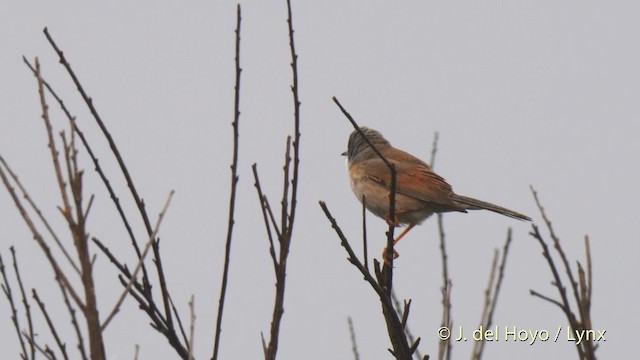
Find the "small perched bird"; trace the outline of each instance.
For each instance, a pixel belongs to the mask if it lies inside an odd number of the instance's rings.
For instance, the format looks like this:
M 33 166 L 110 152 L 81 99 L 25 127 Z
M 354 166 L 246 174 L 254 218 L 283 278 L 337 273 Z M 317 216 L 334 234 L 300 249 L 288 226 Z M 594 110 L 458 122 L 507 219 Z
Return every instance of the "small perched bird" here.
M 395 219 L 390 219 L 389 210 L 390 203 L 391 175 L 389 168 L 370 146 L 357 130 L 352 132 L 349 138 L 347 151 L 341 155 L 347 156 L 347 164 L 351 187 L 359 201 L 364 202 L 364 206 L 375 215 L 384 219 L 391 225 L 409 225 L 395 240 L 394 245 L 413 228 L 435 213 L 484 209 L 521 220 L 531 221 L 528 216 L 493 204 L 468 197 L 455 194 L 445 179 L 435 173 L 428 164 L 408 153 L 393 147 L 380 132 L 361 126 L 362 132 L 387 161 L 395 166 L 396 176 Z

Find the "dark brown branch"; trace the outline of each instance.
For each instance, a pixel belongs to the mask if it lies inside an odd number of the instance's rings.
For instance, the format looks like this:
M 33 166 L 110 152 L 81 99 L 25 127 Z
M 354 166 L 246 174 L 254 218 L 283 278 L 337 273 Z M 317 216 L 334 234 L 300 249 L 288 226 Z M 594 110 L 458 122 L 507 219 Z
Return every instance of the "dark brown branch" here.
M 363 256 L 364 266 L 367 270 L 369 269 L 368 262 L 368 251 L 367 238 L 366 215 L 366 197 L 363 193 L 362 198 L 362 226 L 363 252 Z
M 38 351 L 40 353 L 44 356 L 49 360 L 56 360 L 55 354 L 46 346 L 44 348 L 36 343 L 34 338 L 27 333 L 23 331 L 22 334 L 32 346 L 34 346 Z
M 9 303 L 11 310 L 11 316 L 12 322 L 20 343 L 22 352 L 20 356 L 23 359 L 28 359 L 26 346 L 23 338 L 21 334 L 18 313 L 15 304 L 11 287 L 9 283 L 6 275 L 4 263 L 1 254 L 0 257 L 0 272 L 2 275 L 3 283 L 0 287 L 1 287 Z
M 59 58 L 60 63 L 64 66 L 75 84 L 78 91 L 87 105 L 92 115 L 105 136 L 127 182 L 144 222 L 148 235 L 152 232 L 151 224 L 144 208 L 144 203 L 140 198 L 121 155 L 111 135 L 98 113 L 93 103 L 93 99 L 87 95 L 87 94 L 72 68 L 69 62 L 65 58 L 63 53 L 58 47 L 49 33 L 47 27 L 43 31 L 47 39 L 55 51 Z
M 194 306 L 194 295 L 191 295 L 191 297 L 189 303 L 188 302 L 190 313 L 190 319 L 189 338 L 187 342 L 189 351 L 188 354 L 188 360 L 192 360 L 194 359 L 193 350 L 194 340 L 195 326 L 195 322 L 196 318 Z
M 65 257 L 74 269 L 79 276 L 80 271 L 75 261 L 71 257 L 56 234 L 53 230 L 49 223 L 44 216 L 39 208 L 32 199 L 29 194 L 23 186 L 18 177 L 12 170 L 6 162 L 4 158 L 0 154 L 0 163 L 4 166 L 8 173 L 11 177 L 20 190 L 24 199 L 26 200 L 31 207 L 36 213 L 41 221 L 60 249 Z
M 279 238 L 279 251 L 276 270 L 275 268 L 276 282 L 276 290 L 270 332 L 270 338 L 266 354 L 265 360 L 275 360 L 279 343 L 279 333 L 282 317 L 284 313 L 284 300 L 286 280 L 286 274 L 287 262 L 291 238 L 291 231 L 288 227 L 292 224 L 286 220 L 290 219 L 289 214 L 288 196 L 289 176 L 291 137 L 288 135 L 285 156 L 284 173 L 283 196 L 281 202 L 282 206 L 281 223 L 282 234 Z
M 386 159 L 382 154 L 363 133 L 360 127 L 346 109 L 342 105 L 336 97 L 331 98 L 359 134 L 374 151 L 381 160 L 386 164 L 389 169 L 391 176 L 389 202 L 389 216 L 390 222 L 387 234 L 387 247 L 385 248 L 384 261 L 384 265 L 382 271 L 383 280 L 382 285 L 390 295 L 393 281 L 393 267 L 394 253 L 393 249 L 395 224 L 392 223 L 396 220 L 395 208 L 396 186 L 396 173 L 395 166 Z
M 560 257 L 574 294 L 578 314 L 581 316 L 578 318 L 575 311 L 573 310 L 558 270 L 554 260 L 550 253 L 547 243 L 543 238 L 537 226 L 532 224 L 532 232 L 529 234 L 538 241 L 543 250 L 543 255 L 548 264 L 553 276 L 552 284 L 557 288 L 560 295 L 560 301 L 549 298 L 531 290 L 531 295 L 539 297 L 560 307 L 566 316 L 572 331 L 576 331 L 593 330 L 590 313 L 591 295 L 590 283 L 591 273 L 591 262 L 589 245 L 587 239 L 585 244 L 587 257 L 588 276 L 589 281 L 582 266 L 578 261 L 578 273 L 579 285 L 575 278 L 559 239 L 555 234 L 552 227 L 551 222 L 548 218 L 541 204 L 533 187 L 531 187 L 534 198 L 549 231 L 555 248 Z M 596 347 L 594 341 L 584 341 L 576 344 L 576 348 L 580 359 L 592 360 L 596 358 L 595 353 Z
M 119 311 L 120 307 L 126 296 L 130 291 L 132 287 L 137 281 L 137 276 L 147 255 L 157 236 L 163 219 L 169 206 L 174 193 L 174 191 L 171 191 L 166 201 L 164 206 L 159 214 L 158 219 L 152 233 L 149 238 L 144 248 L 142 255 L 133 271 L 125 288 L 111 311 L 99 329 L 103 332 L 114 317 Z
M 293 157 L 293 167 L 291 197 L 291 204 L 288 216 L 288 223 L 286 228 L 288 232 L 287 236 L 290 240 L 292 236 L 293 226 L 296 213 L 297 198 L 299 175 L 300 151 L 300 107 L 301 103 L 299 99 L 298 72 L 297 62 L 298 58 L 295 47 L 292 12 L 291 9 L 291 1 L 287 0 L 287 19 L 289 34 L 290 51 L 291 55 L 292 79 L 292 85 L 291 87 L 294 105 L 294 131 L 293 148 L 294 152 Z
M 141 257 L 140 249 L 132 229 L 121 205 L 118 197 L 112 187 L 109 180 L 100 165 L 97 157 L 94 153 L 84 134 L 79 127 L 74 117 L 66 107 L 62 100 L 53 89 L 48 82 L 43 79 L 41 80 L 51 95 L 54 97 L 72 125 L 75 133 L 79 136 L 85 149 L 93 162 L 95 171 L 97 172 L 106 188 L 114 204 L 121 219 L 130 238 L 138 259 Z M 146 268 L 143 264 L 143 284 L 145 284 L 145 289 L 149 287 L 148 277 Z M 29 67 L 33 74 L 37 77 L 36 71 L 23 55 L 23 62 Z
M 140 197 L 122 157 L 110 133 L 106 127 L 93 104 L 93 100 L 88 96 L 71 67 L 69 63 L 64 56 L 63 52 L 59 49 L 46 28 L 44 30 L 45 35 L 57 54 L 61 63 L 66 69 L 73 81 L 95 120 L 109 144 L 110 148 L 116 159 L 136 204 L 148 235 L 150 235 L 152 231 L 148 215 L 145 208 L 144 202 Z M 159 252 L 159 242 L 155 241 L 153 248 L 156 268 L 158 276 L 164 307 L 165 316 L 170 329 L 173 329 L 173 321 L 168 299 L 168 290 Z M 151 306 L 155 306 L 154 302 L 150 302 Z M 150 298 L 151 294 L 149 289 L 148 297 Z
M 564 305 L 560 302 L 554 299 L 547 296 L 543 295 L 539 293 L 534 290 L 530 290 L 530 295 L 537 297 L 538 297 L 553 304 L 557 306 L 558 306 L 564 313 L 565 309 Z
M 53 337 L 62 355 L 65 359 L 69 359 L 68 355 L 66 351 L 66 344 L 62 342 L 56 329 L 56 327 L 53 323 L 47 311 L 44 303 L 40 299 L 35 289 L 32 289 L 32 296 L 38 305 L 45 319 Z M 30 335 L 33 337 L 33 334 Z
M 232 123 L 233 131 L 233 155 L 231 169 L 231 187 L 229 205 L 229 209 L 227 233 L 223 271 L 219 300 L 214 341 L 214 346 L 212 360 L 217 360 L 220 343 L 220 337 L 228 277 L 233 228 L 234 224 L 234 216 L 236 193 L 237 184 L 239 178 L 237 174 L 238 159 L 239 125 L 240 109 L 239 111 L 240 95 L 240 78 L 241 74 L 240 59 L 240 40 L 241 18 L 241 8 L 239 3 L 237 6 L 237 26 L 235 32 L 235 84 L 234 119 Z
M 409 345 L 403 326 L 403 323 L 395 309 L 389 292 L 390 288 L 385 287 L 386 276 L 380 268 L 380 263 L 374 259 L 374 271 L 377 279 L 376 281 L 367 268 L 360 262 L 341 229 L 331 214 L 324 201 L 320 201 L 319 204 L 341 241 L 341 245 L 345 248 L 349 256 L 348 261 L 352 263 L 360 272 L 378 295 L 380 299 L 389 335 L 393 348 L 390 352 L 398 359 L 409 360 L 415 348 Z M 414 345 L 420 340 L 418 338 Z M 385 268 L 389 265 L 385 264 Z
M 153 303 L 149 303 L 153 300 L 146 297 L 146 291 L 139 283 L 134 281 L 129 293 L 138 304 L 139 308 L 145 312 L 152 321 L 151 326 L 164 336 L 182 359 L 188 359 L 188 349 L 183 345 L 174 328 L 170 328 L 165 317 Z M 127 267 L 119 262 L 106 246 L 94 237 L 93 240 L 100 249 L 121 272 L 124 275 L 119 277 L 121 284 L 125 287 L 127 287 L 132 276 Z M 186 344 L 186 336 L 182 327 L 180 319 L 176 316 L 177 321 Z M 177 315 L 175 307 L 171 310 Z M 171 298 L 169 297 L 168 301 L 171 305 Z
M 72 148 L 74 145 L 73 136 L 71 144 L 67 143 L 65 138 L 62 134 L 70 189 L 74 204 L 73 209 L 66 199 L 64 208 L 60 210 L 67 222 L 76 250 L 80 266 L 82 283 L 84 291 L 85 306 L 83 312 L 86 322 L 90 352 L 92 360 L 107 359 L 100 327 L 100 320 L 95 289 L 95 282 L 93 276 L 93 268 L 89 246 L 89 241 L 86 226 L 85 210 L 83 209 L 82 172 L 77 165 L 76 149 Z M 36 58 L 36 69 L 38 80 L 39 91 L 43 105 L 43 112 L 47 111 L 44 101 L 44 88 L 40 74 L 39 64 Z M 61 192 L 65 194 L 65 189 L 60 185 Z M 53 163 L 59 167 L 54 156 Z M 48 119 L 44 119 L 49 128 Z M 75 208 L 75 217 L 72 213 Z
M 66 289 L 61 282 L 58 282 L 58 285 L 61 291 L 64 301 L 66 307 L 69 314 L 74 331 L 78 342 L 77 347 L 81 355 L 81 359 L 86 360 L 88 359 L 84 343 L 84 339 L 76 316 L 76 311 L 69 299 Z
M 12 257 L 13 266 L 16 277 L 19 287 L 21 295 L 22 301 L 25 311 L 25 315 L 28 325 L 28 332 L 29 336 L 33 338 L 34 334 L 33 319 L 30 308 L 29 302 L 28 302 L 23 283 L 20 273 L 16 256 L 14 247 L 11 245 L 10 250 Z M 31 359 L 35 359 L 35 349 L 32 343 L 31 350 Z
M 437 147 L 439 139 L 439 133 L 436 131 L 434 134 L 434 138 L 433 138 L 431 154 L 430 161 L 430 165 L 433 169 L 435 166 L 435 160 L 437 152 L 438 147 Z
M 288 198 L 289 194 L 290 171 L 291 155 L 290 157 L 291 143 L 291 136 L 287 136 L 286 142 L 285 155 L 283 170 L 283 192 L 281 202 L 281 223 L 280 227 L 283 232 L 279 238 L 280 246 L 281 251 L 282 251 L 284 239 L 286 236 L 286 231 L 288 224 L 287 219 L 288 221 L 289 202 Z
M 77 305 L 84 311 L 85 305 L 74 289 L 51 252 L 51 250 L 41 234 L 36 227 L 33 221 L 18 197 L 3 169 L 3 165 L 9 172 L 10 169 L 5 162 L 0 168 L 0 176 L 16 207 L 32 234 L 34 238 L 47 258 L 48 261 L 52 267 L 56 276 L 56 281 L 61 282 L 66 289 L 67 289 Z M 36 76 L 40 79 L 39 72 L 39 68 Z M 42 110 L 45 111 L 46 107 Z M 41 86 L 39 81 L 39 87 Z
M 180 330 L 182 338 L 185 344 L 189 344 L 189 340 L 187 336 L 183 325 L 181 319 L 178 315 L 178 313 L 175 305 L 172 298 L 171 297 L 169 298 L 171 307 L 173 312 L 176 317 L 177 323 L 178 323 L 178 327 Z
M 252 167 L 254 178 L 254 184 L 257 190 L 260 205 L 263 216 L 268 237 L 269 245 L 270 245 L 269 250 L 273 263 L 274 269 L 276 272 L 278 268 L 278 262 L 275 251 L 275 247 L 271 230 L 270 224 L 268 218 L 268 213 L 270 210 L 266 197 L 263 194 L 258 175 L 257 170 L 257 164 L 253 163 Z M 278 240 L 281 236 L 277 230 L 275 221 L 271 213 L 272 219 L 272 223 L 277 232 Z
M 574 278 L 569 262 L 563 249 L 560 244 L 560 239 L 556 235 L 553 229 L 551 221 L 548 218 L 538 198 L 537 193 L 532 187 L 530 187 L 535 200 L 538 207 L 540 211 L 544 221 L 548 229 L 556 250 L 560 256 L 560 257 L 565 268 L 566 273 L 571 285 L 576 302 L 579 303 L 580 299 L 577 282 Z
M 354 356 L 354 360 L 358 360 L 360 359 L 356 340 L 356 336 L 353 324 L 352 318 L 348 317 L 347 319 L 352 347 L 352 351 Z
M 399 316 L 402 316 L 402 326 L 407 337 L 409 343 L 414 344 L 412 346 L 411 353 L 415 355 L 418 359 L 422 359 L 423 357 L 420 351 L 418 350 L 417 345 L 420 341 L 420 338 L 416 339 L 413 335 L 410 329 L 407 325 L 408 318 L 409 312 L 409 308 L 411 300 L 404 302 L 404 306 L 401 306 L 400 302 L 397 297 L 394 290 L 392 291 L 391 296 L 394 306 Z M 401 311 L 400 309 L 404 309 Z
M 292 11 L 290 0 L 287 0 L 287 17 L 292 73 L 292 91 L 294 106 L 294 125 L 293 150 L 293 167 L 291 175 L 289 174 L 290 152 L 290 145 L 291 137 L 287 137 L 287 148 L 285 156 L 283 193 L 282 204 L 281 232 L 279 254 L 276 269 L 276 292 L 268 346 L 266 352 L 265 359 L 275 360 L 278 347 L 280 326 L 284 309 L 285 284 L 288 255 L 293 233 L 293 229 L 296 213 L 299 176 L 300 152 L 300 106 L 298 82 L 297 54 L 295 48 Z M 289 179 L 291 179 L 291 189 L 289 194 Z M 261 206 L 264 206 L 261 199 Z
M 48 106 L 45 99 L 44 91 L 44 87 L 41 74 L 40 65 L 37 57 L 35 60 L 36 75 L 38 82 L 38 90 L 41 108 L 42 108 L 42 117 L 47 132 L 48 140 L 48 146 L 50 150 L 52 161 L 62 200 L 63 200 L 63 213 L 65 216 L 69 216 L 71 209 L 71 205 L 68 198 L 66 187 L 67 185 L 63 177 L 61 167 L 59 160 L 59 153 L 56 147 L 53 135 L 53 131 L 48 112 Z

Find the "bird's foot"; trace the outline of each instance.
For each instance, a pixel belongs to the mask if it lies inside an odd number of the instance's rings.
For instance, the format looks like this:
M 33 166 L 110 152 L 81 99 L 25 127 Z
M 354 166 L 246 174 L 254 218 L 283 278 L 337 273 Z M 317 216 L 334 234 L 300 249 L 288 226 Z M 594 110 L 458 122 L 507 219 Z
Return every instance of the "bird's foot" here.
M 383 260 L 386 265 L 390 265 L 391 263 L 391 256 L 393 259 L 397 259 L 399 256 L 399 254 L 394 248 L 390 258 L 390 255 L 386 246 L 383 250 L 382 255 Z
M 397 214 L 395 214 L 395 216 L 393 220 L 391 218 L 389 213 L 386 213 L 384 217 L 388 225 L 396 227 L 400 226 L 400 222 L 399 222 Z

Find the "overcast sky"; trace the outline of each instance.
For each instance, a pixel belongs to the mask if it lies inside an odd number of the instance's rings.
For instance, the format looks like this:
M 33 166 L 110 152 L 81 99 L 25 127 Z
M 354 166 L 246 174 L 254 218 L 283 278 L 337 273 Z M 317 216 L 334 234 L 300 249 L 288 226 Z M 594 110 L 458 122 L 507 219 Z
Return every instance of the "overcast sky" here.
M 330 98 L 336 96 L 360 124 L 380 130 L 395 146 L 428 160 L 434 131 L 441 135 L 435 168 L 458 193 L 490 201 L 530 215 L 536 224 L 543 225 L 528 186 L 535 186 L 572 263 L 584 260 L 584 235 L 590 236 L 594 271 L 592 316 L 594 328 L 607 331 L 597 353 L 603 358 L 622 358 L 634 348 L 634 326 L 640 319 L 637 275 L 640 250 L 638 230 L 640 127 L 640 51 L 637 44 L 639 4 L 627 1 L 437 1 L 409 2 L 329 1 L 293 1 L 301 102 L 301 165 L 299 209 L 289 261 L 285 309 L 279 351 L 279 359 L 352 359 L 347 317 L 352 316 L 362 359 L 387 359 L 390 345 L 376 295 L 351 264 L 316 202 L 324 199 L 354 245 L 360 240 L 360 206 L 349 187 L 342 154 L 352 128 Z M 5 3 L 0 15 L 0 150 L 62 235 L 66 230 L 55 207 L 60 205 L 42 123 L 36 83 L 20 57 L 40 58 L 43 74 L 59 92 L 90 138 L 131 216 L 135 218 L 133 205 L 104 140 L 41 31 L 46 26 L 73 66 L 119 146 L 151 216 L 155 218 L 171 189 L 177 191 L 161 230 L 163 259 L 177 308 L 187 318 L 189 297 L 196 296 L 196 358 L 210 358 L 226 233 L 233 108 L 235 2 L 194 1 L 168 4 L 148 1 L 103 3 L 30 1 Z M 273 303 L 274 277 L 250 166 L 257 163 L 265 191 L 275 205 L 281 193 L 282 163 L 286 134 L 293 134 L 290 58 L 284 1 L 244 1 L 242 5 L 240 157 L 237 212 L 221 350 L 221 359 L 262 358 L 260 332 L 268 332 Z M 558 298 L 539 245 L 528 233 L 531 225 L 485 211 L 444 216 L 453 289 L 453 321 L 468 330 L 477 327 L 493 251 L 503 245 L 508 227 L 513 227 L 513 241 L 494 323 L 519 329 L 554 331 L 569 324 L 558 307 L 529 295 L 530 289 Z M 437 356 L 441 270 L 435 217 L 416 228 L 399 244 L 395 281 L 398 296 L 414 300 L 408 326 L 421 338 L 420 352 Z M 0 252 L 8 263 L 10 246 L 15 245 L 26 284 L 47 297 L 59 323 L 68 324 L 50 268 L 5 191 L 0 191 Z M 130 298 L 106 332 L 108 359 L 131 359 L 138 343 L 141 359 L 174 358 L 173 351 Z M 84 153 L 85 192 L 96 195 L 88 230 L 133 265 L 131 248 L 107 194 Z M 486 345 L 486 359 L 577 358 L 573 343 L 497 341 Z M 101 314 L 106 314 L 121 292 L 114 267 L 99 253 L 95 265 Z M 19 350 L 5 297 L 0 298 L 0 346 L 5 355 L 16 359 Z M 385 221 L 369 216 L 370 254 L 378 258 L 384 244 Z M 453 358 L 467 358 L 474 343 L 454 343 Z M 49 98 L 55 129 L 67 129 L 66 120 Z M 40 337 L 48 337 L 45 325 L 38 319 Z M 76 346 L 70 332 L 64 335 L 70 349 Z M 133 223 L 142 237 L 142 223 Z

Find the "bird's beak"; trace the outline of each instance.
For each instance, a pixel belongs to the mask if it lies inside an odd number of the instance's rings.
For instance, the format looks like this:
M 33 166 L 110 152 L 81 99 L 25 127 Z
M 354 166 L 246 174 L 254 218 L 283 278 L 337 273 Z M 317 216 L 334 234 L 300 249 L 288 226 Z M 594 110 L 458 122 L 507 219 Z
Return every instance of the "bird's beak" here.
M 347 152 L 346 151 L 342 153 L 341 156 L 347 156 Z

